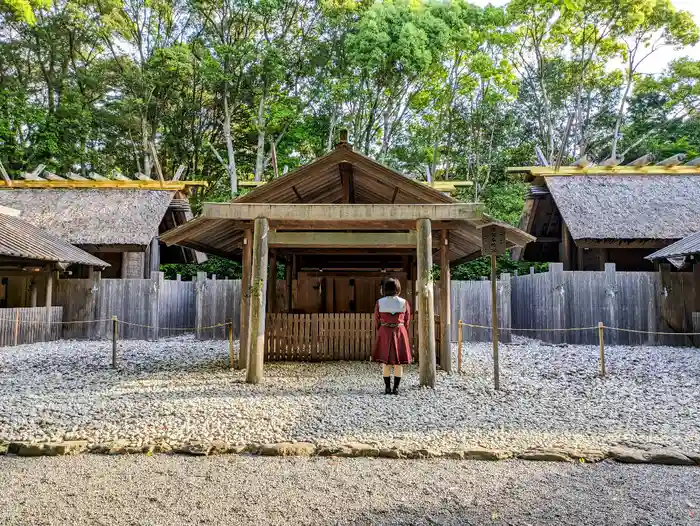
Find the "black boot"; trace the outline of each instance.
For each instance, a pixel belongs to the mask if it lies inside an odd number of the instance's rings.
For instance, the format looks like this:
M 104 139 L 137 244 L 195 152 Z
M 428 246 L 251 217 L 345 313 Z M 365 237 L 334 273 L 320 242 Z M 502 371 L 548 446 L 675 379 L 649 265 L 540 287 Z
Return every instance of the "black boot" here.
M 386 376 L 384 377 L 383 377 L 385 385 L 385 390 L 384 394 L 392 394 L 391 387 L 391 378 L 390 376 Z
M 398 395 L 400 380 L 401 382 L 401 377 L 394 377 L 394 384 L 392 394 L 397 395 Z

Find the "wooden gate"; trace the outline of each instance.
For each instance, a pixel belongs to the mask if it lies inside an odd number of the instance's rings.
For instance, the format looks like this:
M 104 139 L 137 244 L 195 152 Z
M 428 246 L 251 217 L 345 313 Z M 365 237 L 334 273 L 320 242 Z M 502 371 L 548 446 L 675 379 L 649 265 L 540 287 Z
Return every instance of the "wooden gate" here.
M 369 360 L 376 333 L 372 313 L 300 314 L 273 313 L 266 317 L 265 361 L 300 361 Z M 410 323 L 409 332 L 414 360 L 418 359 L 415 323 Z M 436 316 L 436 350 L 440 348 L 439 343 L 440 332 L 439 321 Z

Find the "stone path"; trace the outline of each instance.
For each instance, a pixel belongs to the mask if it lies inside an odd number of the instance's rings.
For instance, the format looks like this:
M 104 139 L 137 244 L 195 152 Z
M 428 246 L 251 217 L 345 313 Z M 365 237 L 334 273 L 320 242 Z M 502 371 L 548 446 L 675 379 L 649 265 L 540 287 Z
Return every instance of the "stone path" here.
M 77 524 L 123 526 L 294 525 L 538 525 L 543 526 L 700 525 L 700 469 L 662 466 L 630 466 L 606 462 L 590 465 L 511 461 L 500 462 L 410 461 L 374 459 L 294 459 L 235 456 L 199 458 L 176 456 L 125 456 L 113 457 L 85 455 L 74 457 L 27 459 L 0 456 L 0 524 L 7 526 L 65 526 Z

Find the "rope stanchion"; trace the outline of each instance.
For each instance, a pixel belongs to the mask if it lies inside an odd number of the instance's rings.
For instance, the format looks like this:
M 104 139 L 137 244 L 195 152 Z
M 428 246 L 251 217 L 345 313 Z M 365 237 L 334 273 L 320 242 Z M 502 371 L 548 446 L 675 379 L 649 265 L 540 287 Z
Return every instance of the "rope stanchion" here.
M 117 350 L 118 328 L 118 319 L 116 315 L 112 317 L 113 326 L 112 341 L 112 368 L 116 369 L 117 365 Z
M 605 354 L 604 347 L 604 326 L 603 322 L 599 322 L 598 328 L 599 332 L 600 359 L 600 369 L 601 377 L 605 378 L 606 374 Z
M 460 319 L 458 322 L 458 374 L 461 374 L 462 370 L 462 362 L 463 352 L 462 348 L 463 342 L 463 323 Z

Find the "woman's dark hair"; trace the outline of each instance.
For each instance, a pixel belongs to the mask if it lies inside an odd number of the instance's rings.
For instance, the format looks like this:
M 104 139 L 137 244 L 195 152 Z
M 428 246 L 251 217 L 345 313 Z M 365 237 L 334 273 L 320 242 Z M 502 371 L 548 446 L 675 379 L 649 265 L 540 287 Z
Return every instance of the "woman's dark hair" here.
M 384 282 L 383 288 L 385 296 L 398 296 L 401 292 L 401 287 L 400 282 L 394 278 L 390 278 Z

